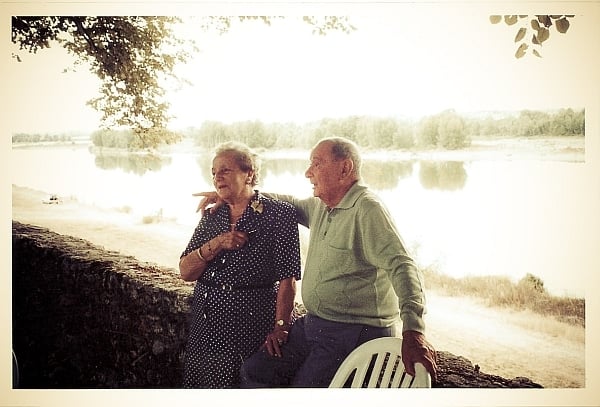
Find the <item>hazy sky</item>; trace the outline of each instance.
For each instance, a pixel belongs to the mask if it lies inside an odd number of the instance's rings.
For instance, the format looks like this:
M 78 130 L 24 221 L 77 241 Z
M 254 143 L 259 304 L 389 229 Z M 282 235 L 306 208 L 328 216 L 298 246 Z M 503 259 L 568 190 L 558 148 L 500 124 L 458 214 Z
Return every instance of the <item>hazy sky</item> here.
M 198 21 L 192 19 L 182 32 L 196 38 L 200 51 L 190 63 L 178 70 L 193 85 L 169 92 L 174 128 L 200 125 L 205 120 L 233 121 L 259 119 L 263 121 L 305 121 L 323 118 L 362 115 L 418 117 L 451 108 L 461 112 L 492 110 L 549 109 L 565 107 L 588 108 L 598 100 L 589 84 L 597 83 L 598 55 L 597 36 L 598 7 L 588 4 L 580 5 L 572 12 L 576 15 L 567 34 L 563 35 L 553 30 L 550 39 L 541 51 L 544 58 L 529 56 L 518 60 L 513 56 L 517 47 L 513 41 L 517 29 L 503 24 L 491 25 L 488 15 L 505 12 L 490 5 L 468 5 L 443 2 L 425 4 L 378 4 L 357 9 L 350 7 L 349 20 L 358 30 L 348 34 L 338 32 L 323 36 L 314 35 L 299 17 L 290 16 L 269 26 L 256 22 L 234 24 L 228 33 L 221 35 L 204 32 L 198 28 Z M 10 59 L 3 69 L 10 79 L 9 130 L 14 131 L 56 131 L 97 128 L 99 115 L 84 103 L 97 95 L 99 81 L 82 67 L 75 73 L 62 73 L 63 69 L 71 66 L 73 59 L 60 49 L 48 49 L 33 55 L 24 55 L 22 64 Z M 340 14 L 346 8 L 333 8 Z

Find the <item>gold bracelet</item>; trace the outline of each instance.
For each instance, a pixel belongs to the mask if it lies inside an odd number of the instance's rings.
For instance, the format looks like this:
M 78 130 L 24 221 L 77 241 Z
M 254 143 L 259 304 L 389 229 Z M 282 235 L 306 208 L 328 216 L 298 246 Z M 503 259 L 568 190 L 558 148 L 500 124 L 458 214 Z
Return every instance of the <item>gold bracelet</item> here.
M 196 250 L 197 256 L 198 254 L 199 259 L 205 263 L 208 261 L 202 256 L 201 251 L 201 247 L 200 247 Z

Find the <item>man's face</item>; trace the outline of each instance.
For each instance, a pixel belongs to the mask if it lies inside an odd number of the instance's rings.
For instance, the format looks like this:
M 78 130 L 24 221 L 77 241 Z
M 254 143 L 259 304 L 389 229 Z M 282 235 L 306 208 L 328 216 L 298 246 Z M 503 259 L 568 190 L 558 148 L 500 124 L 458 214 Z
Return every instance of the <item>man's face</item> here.
M 337 197 L 340 187 L 340 178 L 343 165 L 343 161 L 335 161 L 331 153 L 331 143 L 324 142 L 317 145 L 311 153 L 310 160 L 310 165 L 306 171 L 305 175 L 313 185 L 313 195 L 319 198 L 329 205 L 334 198 Z

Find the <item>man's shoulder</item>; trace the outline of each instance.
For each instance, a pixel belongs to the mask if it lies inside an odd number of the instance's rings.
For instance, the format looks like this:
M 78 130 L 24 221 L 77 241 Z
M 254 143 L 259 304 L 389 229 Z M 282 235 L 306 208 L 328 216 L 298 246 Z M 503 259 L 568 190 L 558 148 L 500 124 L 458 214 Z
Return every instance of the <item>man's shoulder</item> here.
M 356 203 L 362 207 L 379 207 L 383 206 L 383 202 L 381 198 L 373 191 L 369 187 L 362 185 L 358 195 L 357 196 Z

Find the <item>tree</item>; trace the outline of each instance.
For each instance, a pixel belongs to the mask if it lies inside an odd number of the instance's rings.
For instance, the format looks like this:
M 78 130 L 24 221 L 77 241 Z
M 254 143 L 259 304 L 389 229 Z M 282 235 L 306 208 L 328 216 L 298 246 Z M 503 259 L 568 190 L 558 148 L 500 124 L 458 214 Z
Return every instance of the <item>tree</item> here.
M 438 123 L 438 143 L 446 149 L 456 149 L 463 148 L 470 144 L 470 139 L 468 141 L 465 123 L 463 119 L 452 110 L 448 111 L 445 111 L 439 114 Z
M 514 39 L 514 43 L 520 43 L 515 54 L 515 58 L 522 58 L 530 48 L 533 48 L 532 53 L 538 57 L 542 56 L 537 50 L 541 48 L 543 43 L 549 39 L 552 25 L 556 28 L 556 31 L 563 34 L 567 32 L 570 26 L 569 18 L 573 18 L 575 15 L 535 15 L 533 18 L 527 15 L 490 15 L 490 23 L 497 24 L 503 21 L 509 26 L 517 24 L 518 29 Z M 530 28 L 534 32 L 529 40 L 528 34 Z
M 163 142 L 170 143 L 178 138 L 172 133 L 159 131 L 165 129 L 169 119 L 167 112 L 169 105 L 165 99 L 164 82 L 169 79 L 177 79 L 172 71 L 176 63 L 186 61 L 190 55 L 190 45 L 174 37 L 172 27 L 180 19 L 172 17 L 148 17 L 54 16 L 36 17 L 12 16 L 12 40 L 20 49 L 33 53 L 56 44 L 63 47 L 76 58 L 75 65 L 87 62 L 101 81 L 100 96 L 88 102 L 92 107 L 103 113 L 102 121 L 104 128 L 118 127 L 132 128 L 138 138 L 140 147 L 151 147 Z M 12 55 L 19 61 L 19 55 Z
M 433 147 L 437 146 L 439 138 L 438 131 L 439 115 L 435 115 L 422 118 L 418 124 L 415 134 L 417 146 L 422 147 Z
M 523 110 L 520 113 L 515 123 L 515 134 L 518 136 L 528 137 L 537 136 L 548 135 L 549 133 L 550 122 L 551 118 L 547 113 L 539 111 Z
M 231 132 L 227 126 L 222 123 L 214 121 L 204 121 L 202 125 L 195 137 L 196 141 L 196 144 L 203 147 L 212 148 L 221 143 L 233 140 Z
M 170 80 L 181 81 L 174 73 L 175 64 L 185 63 L 196 50 L 194 42 L 179 39 L 174 33 L 174 26 L 182 22 L 178 17 L 102 16 L 12 16 L 12 42 L 18 45 L 19 49 L 32 53 L 57 44 L 63 47 L 76 58 L 75 65 L 86 62 L 91 66 L 91 71 L 101 79 L 100 96 L 88 102 L 91 106 L 102 113 L 102 126 L 108 128 L 118 126 L 133 129 L 137 137 L 139 147 L 155 147 L 162 143 L 171 143 L 180 137 L 165 129 L 170 119 L 168 115 L 169 102 L 165 100 L 165 84 Z M 355 29 L 344 17 L 306 17 L 302 20 L 312 26 L 315 33 L 322 35 L 334 30 L 349 32 Z M 233 21 L 241 21 L 259 19 L 268 24 L 277 17 L 259 16 L 243 16 L 237 17 L 213 16 L 207 18 L 203 29 L 216 28 L 226 33 Z M 15 60 L 20 61 L 19 55 L 13 54 Z
M 270 148 L 274 146 L 277 140 L 276 134 L 267 131 L 266 127 L 260 120 L 255 120 L 253 121 L 235 122 L 230 126 L 232 131 L 232 139 L 243 142 L 252 148 L 256 148 L 260 147 L 265 148 Z
M 414 147 L 414 132 L 413 125 L 407 122 L 402 121 L 398 123 L 398 130 L 394 137 L 393 145 L 396 148 L 404 149 Z

